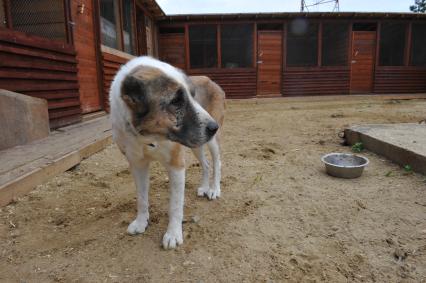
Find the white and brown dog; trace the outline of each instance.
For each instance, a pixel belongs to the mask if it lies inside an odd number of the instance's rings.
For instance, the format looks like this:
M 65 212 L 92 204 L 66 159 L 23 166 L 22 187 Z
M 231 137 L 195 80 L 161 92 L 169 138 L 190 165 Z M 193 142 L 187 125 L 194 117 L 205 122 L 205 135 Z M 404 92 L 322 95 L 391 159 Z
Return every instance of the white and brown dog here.
M 168 64 L 149 57 L 140 57 L 131 60 L 121 68 L 115 77 L 110 90 L 110 113 L 112 124 L 113 139 L 129 161 L 130 169 L 135 181 L 137 190 L 137 218 L 129 225 L 127 230 L 129 234 L 143 233 L 148 225 L 149 213 L 148 207 L 149 175 L 149 163 L 156 160 L 163 164 L 167 170 L 169 177 L 170 189 L 169 222 L 167 230 L 163 238 L 163 248 L 173 248 L 183 243 L 182 228 L 184 199 L 185 173 L 184 145 L 191 148 L 202 166 L 202 181 L 198 191 L 198 196 L 206 196 L 210 199 L 215 199 L 220 196 L 221 164 L 219 146 L 219 131 L 224 119 L 225 101 L 225 94 L 219 86 L 206 77 L 188 77 L 183 72 Z M 212 156 L 213 166 L 213 183 L 209 185 L 209 166 L 203 151 L 205 143 L 208 147 Z

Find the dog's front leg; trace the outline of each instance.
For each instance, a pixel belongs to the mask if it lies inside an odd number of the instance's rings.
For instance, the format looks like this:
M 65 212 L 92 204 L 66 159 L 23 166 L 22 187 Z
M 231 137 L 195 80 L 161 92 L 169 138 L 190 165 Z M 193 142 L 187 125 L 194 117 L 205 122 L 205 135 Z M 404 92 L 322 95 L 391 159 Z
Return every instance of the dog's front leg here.
M 137 216 L 135 220 L 129 225 L 127 230 L 129 234 L 133 235 L 143 233 L 148 225 L 149 215 L 149 211 L 148 209 L 149 205 L 148 201 L 149 185 L 149 162 L 139 160 L 134 162 L 129 160 L 130 166 L 130 170 L 134 178 L 137 192 Z
M 170 186 L 169 216 L 169 222 L 167 231 L 163 238 L 163 247 L 166 249 L 172 249 L 179 245 L 183 243 L 182 227 L 183 215 L 184 198 L 185 180 L 185 168 L 179 168 L 169 167 L 168 171 Z

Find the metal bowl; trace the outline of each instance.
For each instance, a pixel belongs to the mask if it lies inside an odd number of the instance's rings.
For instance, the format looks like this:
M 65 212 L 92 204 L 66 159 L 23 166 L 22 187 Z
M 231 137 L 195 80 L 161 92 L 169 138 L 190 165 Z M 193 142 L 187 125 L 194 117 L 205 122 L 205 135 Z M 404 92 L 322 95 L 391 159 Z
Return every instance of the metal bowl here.
M 324 155 L 321 159 L 325 165 L 327 174 L 335 177 L 344 178 L 350 179 L 360 177 L 362 174 L 365 166 L 369 165 L 369 160 L 364 157 L 352 154 L 338 153 L 332 153 Z

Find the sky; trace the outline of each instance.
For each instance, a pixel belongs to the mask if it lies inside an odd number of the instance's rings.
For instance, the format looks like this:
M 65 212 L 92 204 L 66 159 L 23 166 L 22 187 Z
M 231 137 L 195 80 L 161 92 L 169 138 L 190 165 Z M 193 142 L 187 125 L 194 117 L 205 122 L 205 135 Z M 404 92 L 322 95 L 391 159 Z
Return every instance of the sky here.
M 191 14 L 222 13 L 245 13 L 268 12 L 296 12 L 300 11 L 300 0 L 156 0 L 166 14 Z M 340 0 L 340 12 L 347 12 L 410 12 L 409 6 L 414 4 L 414 0 Z M 323 4 L 323 5 L 309 8 L 309 10 L 314 12 L 321 11 L 332 11 L 334 4 Z M 313 3 L 317 0 L 305 0 L 306 3 Z

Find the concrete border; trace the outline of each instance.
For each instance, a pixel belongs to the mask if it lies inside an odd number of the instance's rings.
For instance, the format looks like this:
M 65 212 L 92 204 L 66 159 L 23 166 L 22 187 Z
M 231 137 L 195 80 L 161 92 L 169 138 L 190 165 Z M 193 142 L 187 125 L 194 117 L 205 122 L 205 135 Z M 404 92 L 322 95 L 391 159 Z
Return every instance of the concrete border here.
M 402 166 L 410 165 L 415 172 L 426 174 L 426 155 L 403 146 L 396 143 L 393 143 L 387 140 L 375 137 L 367 130 L 369 126 L 373 127 L 376 126 L 382 126 L 384 125 L 364 125 L 362 126 L 354 126 L 344 130 L 345 139 L 348 144 L 352 145 L 358 142 L 362 142 L 364 147 L 365 148 L 390 160 Z M 392 127 L 392 123 L 386 126 Z M 406 124 L 409 125 L 417 125 L 415 124 Z M 422 127 L 426 128 L 423 124 Z

